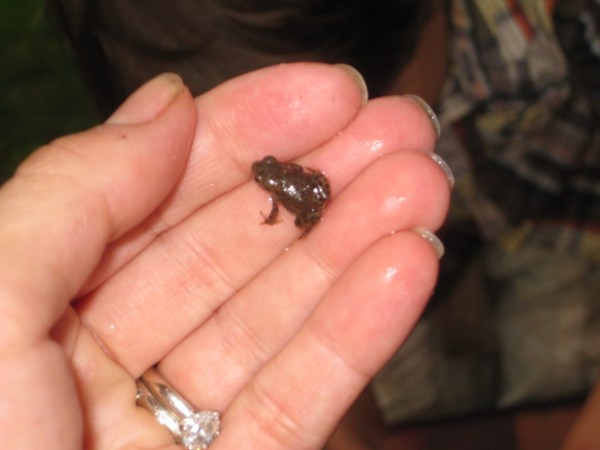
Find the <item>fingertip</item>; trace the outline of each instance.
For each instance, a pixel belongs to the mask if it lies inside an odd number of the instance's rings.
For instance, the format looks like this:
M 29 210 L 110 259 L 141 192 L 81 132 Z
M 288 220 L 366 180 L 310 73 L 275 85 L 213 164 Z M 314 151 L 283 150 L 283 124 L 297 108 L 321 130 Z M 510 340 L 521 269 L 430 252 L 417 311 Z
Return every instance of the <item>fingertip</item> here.
M 412 94 L 408 94 L 403 97 L 410 99 L 416 103 L 423 111 L 427 116 L 431 122 L 431 124 L 435 133 L 436 140 L 440 138 L 441 132 L 441 126 L 436 114 L 433 109 L 424 99 L 419 96 Z
M 187 89 L 180 76 L 174 73 L 164 73 L 148 81 L 127 98 L 121 106 L 106 120 L 106 124 L 115 125 L 127 125 L 144 123 L 155 118 L 163 112 L 180 95 L 186 92 Z
M 437 255 L 438 259 L 442 258 L 445 252 L 445 248 L 444 245 L 437 235 L 430 231 L 423 228 L 417 227 L 412 230 L 415 232 L 428 242 L 431 246 Z
M 350 76 L 357 86 L 360 93 L 361 105 L 365 105 L 369 98 L 368 88 L 365 80 L 361 73 L 355 68 L 347 64 L 337 64 L 336 66 L 343 70 L 346 74 L 350 75 Z

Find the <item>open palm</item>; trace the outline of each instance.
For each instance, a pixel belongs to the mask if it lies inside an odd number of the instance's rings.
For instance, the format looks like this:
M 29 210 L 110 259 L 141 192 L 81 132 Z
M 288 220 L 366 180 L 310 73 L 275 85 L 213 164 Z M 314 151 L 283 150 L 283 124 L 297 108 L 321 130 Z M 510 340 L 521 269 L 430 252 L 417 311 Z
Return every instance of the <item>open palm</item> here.
M 430 119 L 411 97 L 379 98 L 364 104 L 352 74 L 336 65 L 296 64 L 271 67 L 233 80 L 194 100 L 172 75 L 157 78 L 138 91 L 101 127 L 60 139 L 35 153 L 0 192 L 0 268 L 2 291 L 0 307 L 0 375 L 5 391 L 0 409 L 0 428 L 9 448 L 89 448 L 98 449 L 169 448 L 174 441 L 149 413 L 135 405 L 135 380 L 153 364 L 197 408 L 221 411 L 223 431 L 210 448 L 319 449 L 347 407 L 410 332 L 434 286 L 438 259 L 433 247 L 413 229 L 436 230 L 445 218 L 449 195 L 448 178 L 427 153 L 434 149 L 436 135 Z M 268 155 L 324 171 L 330 181 L 333 198 L 320 222 L 304 239 L 287 211 L 274 226 L 262 225 L 262 214 L 270 210 L 267 194 L 251 179 L 250 163 Z

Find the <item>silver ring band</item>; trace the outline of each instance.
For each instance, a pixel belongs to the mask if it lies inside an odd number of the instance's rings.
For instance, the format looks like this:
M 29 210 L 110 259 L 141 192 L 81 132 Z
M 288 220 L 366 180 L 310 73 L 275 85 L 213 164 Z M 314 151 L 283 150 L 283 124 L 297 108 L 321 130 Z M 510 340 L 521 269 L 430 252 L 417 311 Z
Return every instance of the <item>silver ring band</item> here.
M 155 369 L 151 367 L 137 381 L 137 390 L 136 401 L 138 405 L 143 407 L 150 411 L 161 425 L 168 429 L 175 439 L 176 443 L 184 445 L 187 450 L 206 450 L 220 432 L 220 416 L 218 412 L 212 411 L 196 411 L 182 396 L 177 393 Z

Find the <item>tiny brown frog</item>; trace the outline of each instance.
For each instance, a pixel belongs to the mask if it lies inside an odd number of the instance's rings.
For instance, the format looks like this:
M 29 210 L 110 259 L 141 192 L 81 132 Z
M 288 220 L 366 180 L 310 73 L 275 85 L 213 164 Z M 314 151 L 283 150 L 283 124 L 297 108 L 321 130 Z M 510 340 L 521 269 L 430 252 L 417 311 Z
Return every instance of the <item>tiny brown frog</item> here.
M 272 210 L 265 219 L 264 224 L 274 224 L 278 215 L 278 203 L 282 204 L 289 212 L 296 215 L 295 225 L 303 230 L 302 237 L 306 235 L 321 218 L 330 197 L 330 188 L 328 180 L 321 172 L 311 169 L 306 169 L 296 163 L 282 163 L 272 156 L 266 156 L 265 158 L 252 164 L 252 173 L 256 182 L 271 194 Z

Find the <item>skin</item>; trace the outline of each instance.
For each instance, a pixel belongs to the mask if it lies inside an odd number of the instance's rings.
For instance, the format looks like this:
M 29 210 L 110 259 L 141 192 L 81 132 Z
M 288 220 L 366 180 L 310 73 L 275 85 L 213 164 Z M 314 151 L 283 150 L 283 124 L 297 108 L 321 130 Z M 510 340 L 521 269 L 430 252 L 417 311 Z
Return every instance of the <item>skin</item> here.
M 407 335 L 420 314 L 434 286 L 438 264 L 436 251 L 412 228 L 438 229 L 448 208 L 449 188 L 445 175 L 426 153 L 434 148 L 435 134 L 430 120 L 414 100 L 398 97 L 373 100 L 365 105 L 355 75 L 341 67 L 311 64 L 275 66 L 237 78 L 194 100 L 175 76 L 158 77 L 138 91 L 104 124 L 80 134 L 63 137 L 35 152 L 0 191 L 0 382 L 4 389 L 0 412 L 0 432 L 5 448 L 117 449 L 174 448 L 171 438 L 147 411 L 135 406 L 135 379 L 154 363 L 170 382 L 197 407 L 222 411 L 222 432 L 210 449 L 319 449 L 349 405 Z M 301 231 L 288 222 L 265 231 L 255 219 L 257 205 L 266 198 L 249 174 L 250 163 L 267 154 L 326 171 L 333 194 L 326 219 L 303 240 L 296 240 Z
M 600 418 L 600 380 L 598 380 L 590 393 L 588 398 L 585 404 L 581 410 L 573 428 L 570 431 L 561 449 L 564 450 L 592 450 L 598 447 L 600 440 L 600 432 L 598 425 Z

